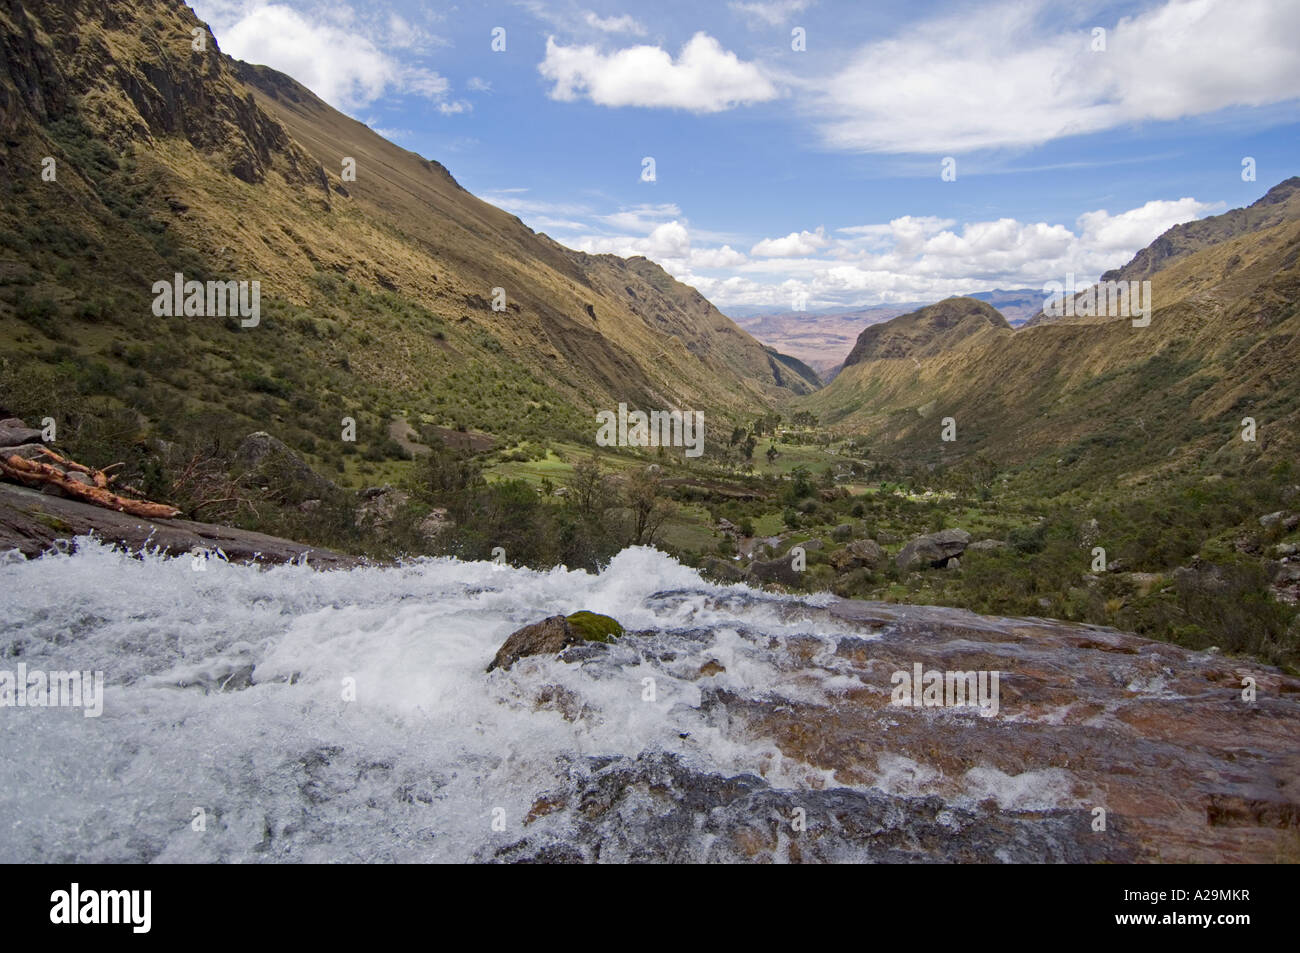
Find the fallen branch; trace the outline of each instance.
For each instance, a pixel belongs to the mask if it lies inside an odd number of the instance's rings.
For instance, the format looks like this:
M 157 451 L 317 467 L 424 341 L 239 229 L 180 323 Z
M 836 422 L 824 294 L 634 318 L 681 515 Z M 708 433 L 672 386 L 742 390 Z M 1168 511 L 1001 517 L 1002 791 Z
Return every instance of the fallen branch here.
M 108 479 L 102 471 L 96 471 L 68 461 L 51 451 L 43 450 L 46 455 L 59 461 L 64 467 L 88 475 L 95 485 L 88 485 L 69 478 L 63 470 L 53 465 L 25 459 L 16 454 L 0 459 L 0 473 L 27 485 L 54 485 L 71 497 L 103 507 L 147 519 L 171 518 L 180 514 L 180 510 L 170 505 L 124 498 L 105 489 Z

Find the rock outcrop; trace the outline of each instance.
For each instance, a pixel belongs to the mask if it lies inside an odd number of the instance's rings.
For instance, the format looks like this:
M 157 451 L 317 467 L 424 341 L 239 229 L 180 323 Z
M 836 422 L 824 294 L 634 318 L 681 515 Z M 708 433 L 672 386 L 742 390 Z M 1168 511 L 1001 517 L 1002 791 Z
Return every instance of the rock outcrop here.
M 341 568 L 359 564 L 359 559 L 265 534 L 181 519 L 146 519 L 74 500 L 53 496 L 20 486 L 0 483 L 0 553 L 13 550 L 30 559 L 49 551 L 71 549 L 75 538 L 88 535 L 131 552 L 150 551 L 176 556 L 203 551 L 233 562 L 269 564 L 303 561 L 318 568 Z
M 961 556 L 971 539 L 969 532 L 959 529 L 947 529 L 939 532 L 915 537 L 905 545 L 896 558 L 896 563 L 900 569 L 907 570 L 917 568 L 947 566 L 950 559 Z
M 259 431 L 250 434 L 241 441 L 235 452 L 235 463 L 244 470 L 243 481 L 275 492 L 293 502 L 323 497 L 336 493 L 340 490 L 333 482 L 320 475 L 284 442 L 264 431 Z
M 854 540 L 841 550 L 831 555 L 830 564 L 839 572 L 845 572 L 859 568 L 877 570 L 884 567 L 889 559 L 884 549 L 874 539 Z

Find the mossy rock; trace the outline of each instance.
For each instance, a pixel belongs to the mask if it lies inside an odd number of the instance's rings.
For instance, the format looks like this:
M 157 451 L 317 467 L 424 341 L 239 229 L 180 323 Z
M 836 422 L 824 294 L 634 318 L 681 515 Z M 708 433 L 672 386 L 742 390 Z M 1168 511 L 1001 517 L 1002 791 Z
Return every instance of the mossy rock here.
M 585 641 L 593 641 L 607 643 L 623 635 L 625 630 L 614 618 L 583 610 L 567 616 L 566 620 L 577 634 Z

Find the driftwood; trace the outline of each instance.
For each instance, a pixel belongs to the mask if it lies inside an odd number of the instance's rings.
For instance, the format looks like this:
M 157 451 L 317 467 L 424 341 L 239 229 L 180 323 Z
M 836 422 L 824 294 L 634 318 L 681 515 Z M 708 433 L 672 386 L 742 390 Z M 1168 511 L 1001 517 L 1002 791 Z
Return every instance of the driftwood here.
M 95 470 L 64 458 L 42 447 L 41 454 L 55 461 L 57 465 L 26 459 L 18 454 L 0 455 L 0 474 L 29 486 L 54 485 L 68 496 L 103 507 L 147 519 L 171 518 L 180 514 L 181 510 L 166 504 L 129 499 L 112 492 L 107 488 L 114 478 L 102 470 Z M 83 474 L 93 482 L 92 486 L 71 478 L 67 470 Z

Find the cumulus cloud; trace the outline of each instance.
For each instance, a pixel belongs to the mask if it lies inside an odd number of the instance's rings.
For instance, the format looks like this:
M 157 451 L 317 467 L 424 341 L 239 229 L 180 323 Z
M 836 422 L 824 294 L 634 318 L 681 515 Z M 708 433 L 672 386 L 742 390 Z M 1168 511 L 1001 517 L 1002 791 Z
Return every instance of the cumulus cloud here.
M 658 238 L 624 238 L 606 241 L 600 250 L 621 254 L 642 254 L 657 261 L 678 279 L 693 285 L 721 307 L 749 305 L 789 309 L 793 291 L 807 293 L 810 306 L 850 306 L 885 302 L 926 301 L 998 287 L 1041 289 L 1044 283 L 1074 273 L 1078 282 L 1093 281 L 1104 271 L 1123 264 L 1166 229 L 1212 211 L 1214 207 L 1190 198 L 1151 201 L 1140 207 L 1114 214 L 1102 209 L 1081 214 L 1071 228 L 1061 223 L 1026 223 L 1009 218 L 963 223 L 937 217 L 905 216 L 891 221 L 841 228 L 832 239 L 820 229 L 759 242 L 748 259 L 725 244 L 721 249 L 667 246 Z M 759 254 L 760 248 L 785 254 Z
M 350 111 L 362 108 L 393 92 L 415 94 L 435 100 L 444 114 L 463 111 L 468 104 L 444 102 L 450 87 L 446 79 L 433 70 L 400 61 L 388 51 L 405 47 L 413 36 L 425 36 L 401 17 L 392 13 L 378 28 L 375 40 L 353 25 L 305 17 L 287 5 L 252 1 L 241 5 L 215 4 L 212 26 L 223 51 L 239 59 L 272 67 L 292 76 L 334 107 Z
M 786 258 L 810 255 L 828 246 L 830 242 L 825 235 L 823 228 L 819 226 L 815 232 L 804 231 L 792 233 L 782 238 L 761 240 L 751 248 L 751 255 L 762 257 L 775 257 Z
M 741 304 L 789 310 L 794 291 L 806 293 L 811 307 L 939 300 L 947 296 L 1000 288 L 1041 289 L 1047 281 L 1062 281 L 1072 272 L 1079 284 L 1096 280 L 1104 271 L 1120 266 L 1170 227 L 1218 211 L 1220 207 L 1189 198 L 1161 199 L 1114 213 L 1104 209 L 1085 211 L 1072 222 L 1023 222 L 1009 217 L 964 223 L 938 216 L 901 216 L 890 221 L 847 226 L 830 233 L 821 226 L 755 242 L 748 254 L 737 248 L 741 237 L 696 228 L 675 203 L 642 203 L 608 211 L 568 202 L 550 202 L 530 197 L 525 189 L 500 189 L 484 198 L 522 217 L 531 227 L 544 228 L 559 242 L 588 253 L 648 257 L 678 279 L 692 285 L 724 309 Z
M 1300 62 L 1293 39 L 1300 34 L 1300 5 L 1272 0 L 1172 0 L 1139 15 L 1120 19 L 1106 30 L 1105 51 L 1093 52 L 1092 28 L 1065 28 L 1044 0 L 1017 0 L 930 20 L 857 50 L 846 67 L 809 87 L 825 140 L 832 146 L 867 152 L 950 154 L 985 148 L 1033 146 L 1063 137 L 1106 130 L 1134 122 L 1178 119 L 1236 106 L 1258 106 L 1300 98 Z
M 1150 201 L 1141 207 L 1112 216 L 1104 210 L 1085 213 L 1077 219 L 1082 232 L 1083 243 L 1101 253 L 1126 252 L 1130 249 L 1143 247 L 1162 232 L 1172 225 L 1193 219 L 1207 210 L 1208 206 L 1186 197 L 1173 201 Z
M 681 109 L 701 113 L 717 112 L 746 104 L 766 101 L 777 97 L 776 89 L 755 63 L 744 62 L 709 35 L 700 31 L 685 44 L 675 60 L 659 46 L 639 45 L 604 54 L 596 46 L 565 46 L 548 37 L 545 59 L 538 67 L 543 76 L 554 83 L 549 94 L 555 100 L 572 101 L 585 97 L 597 105 L 614 107 L 627 106 Z

